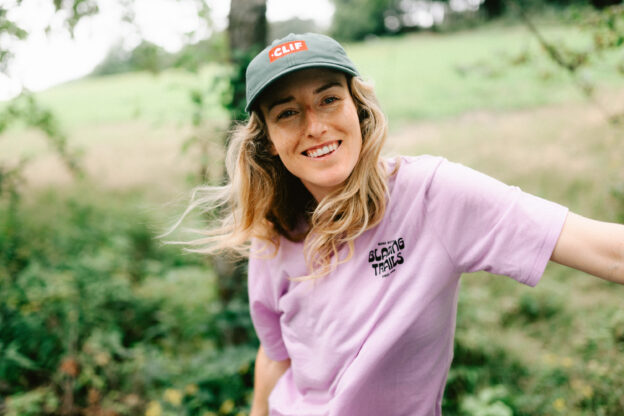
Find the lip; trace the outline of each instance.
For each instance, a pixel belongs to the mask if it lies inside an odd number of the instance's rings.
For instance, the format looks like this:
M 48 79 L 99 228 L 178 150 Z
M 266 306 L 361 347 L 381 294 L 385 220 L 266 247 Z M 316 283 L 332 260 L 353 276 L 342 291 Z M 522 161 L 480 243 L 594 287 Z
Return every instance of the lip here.
M 314 146 L 304 150 L 304 151 L 300 153 L 304 156 L 309 157 L 307 152 L 311 152 L 321 148 L 335 144 L 337 145 L 336 151 L 339 148 L 342 143 L 342 140 L 334 140 L 332 141 L 325 142 L 316 146 Z M 330 155 L 335 152 L 331 152 L 326 155 L 324 155 L 317 158 L 322 158 L 326 156 Z

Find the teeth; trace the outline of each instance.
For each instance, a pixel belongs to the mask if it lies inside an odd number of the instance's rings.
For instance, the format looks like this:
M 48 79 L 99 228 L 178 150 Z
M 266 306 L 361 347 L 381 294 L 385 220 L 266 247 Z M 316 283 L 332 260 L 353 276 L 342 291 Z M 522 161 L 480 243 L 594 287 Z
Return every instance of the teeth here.
M 337 149 L 338 145 L 338 143 L 332 143 L 334 144 L 323 146 L 323 147 L 310 152 L 307 152 L 307 156 L 315 158 L 322 156 L 331 152 Z

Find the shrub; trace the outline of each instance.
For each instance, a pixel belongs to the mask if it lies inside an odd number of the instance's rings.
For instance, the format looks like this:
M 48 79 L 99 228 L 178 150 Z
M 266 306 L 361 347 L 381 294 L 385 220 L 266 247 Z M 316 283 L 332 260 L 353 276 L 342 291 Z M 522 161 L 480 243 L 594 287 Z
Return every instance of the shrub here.
M 196 385 L 199 391 L 180 402 L 193 415 L 193 409 L 211 410 L 230 399 L 235 408 L 244 409 L 253 378 L 251 370 L 257 342 L 253 337 L 251 345 L 220 353 L 216 347 L 223 318 L 214 317 L 215 297 L 212 273 L 200 256 L 183 255 L 179 247 L 161 246 L 154 240 L 156 219 L 135 208 L 136 197 L 77 190 L 65 195 L 42 193 L 23 201 L 11 224 L 0 222 L 0 246 L 11 244 L 14 248 L 11 255 L 0 258 L 0 396 L 7 398 L 4 405 L 8 414 L 106 413 L 135 414 L 145 408 L 151 398 L 177 386 Z M 232 319 L 249 321 L 248 309 L 242 308 Z M 4 218 L 4 208 L 0 207 L 0 218 Z M 13 227 L 9 242 L 8 226 Z

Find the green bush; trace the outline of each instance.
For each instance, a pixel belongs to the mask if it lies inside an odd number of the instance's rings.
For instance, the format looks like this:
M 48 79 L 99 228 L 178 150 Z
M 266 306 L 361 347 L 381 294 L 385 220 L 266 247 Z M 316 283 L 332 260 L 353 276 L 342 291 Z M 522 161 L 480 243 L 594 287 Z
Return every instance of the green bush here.
M 218 348 L 221 329 L 234 321 L 251 329 L 248 308 L 231 306 L 223 310 L 217 304 L 212 272 L 201 255 L 184 255 L 179 247 L 162 245 L 155 238 L 158 220 L 137 208 L 140 195 L 128 196 L 77 189 L 67 194 L 43 193 L 25 198 L 9 223 L 6 219 L 6 207 L 0 207 L 0 252 L 12 246 L 11 256 L 3 256 L 0 265 L 0 396 L 8 398 L 0 406 L 4 406 L 9 414 L 56 414 L 60 412 L 114 411 L 118 414 L 139 414 L 165 396 L 175 403 L 176 386 L 197 386 L 197 391 L 186 395 L 179 408 L 191 414 L 217 409 L 230 399 L 234 408 L 245 409 L 253 379 L 253 363 L 257 342 L 253 337 L 250 345 L 222 352 Z
M 461 408 L 462 413 L 471 416 L 513 416 L 513 410 L 504 402 L 509 400 L 509 394 L 507 390 L 504 386 L 494 386 L 496 387 L 486 388 L 480 391 L 477 396 L 469 396 L 462 399 L 460 408 Z
M 339 40 L 348 41 L 356 41 L 364 39 L 366 36 L 383 34 L 387 32 L 384 22 L 384 18 L 387 11 L 393 10 L 398 2 L 395 0 L 334 0 L 336 8 L 332 22 L 331 35 Z
M 500 347 L 492 343 L 485 334 L 476 339 L 472 338 L 470 334 L 461 331 L 456 335 L 453 364 L 448 376 L 443 404 L 443 414 L 449 414 L 470 413 L 471 409 L 481 409 L 479 414 L 490 415 L 486 411 L 499 409 L 502 405 L 494 404 L 504 395 L 505 406 L 514 409 L 514 404 L 511 398 L 522 391 L 521 387 L 529 373 L 527 368 L 518 360 Z M 505 386 L 497 389 L 496 400 L 490 400 L 490 386 Z M 497 394 L 504 390 L 505 394 Z
M 521 295 L 518 300 L 516 306 L 502 315 L 502 321 L 503 325 L 508 325 L 514 323 L 531 323 L 552 318 L 563 310 L 563 302 L 561 298 L 554 293 L 544 290 L 532 292 L 526 292 Z

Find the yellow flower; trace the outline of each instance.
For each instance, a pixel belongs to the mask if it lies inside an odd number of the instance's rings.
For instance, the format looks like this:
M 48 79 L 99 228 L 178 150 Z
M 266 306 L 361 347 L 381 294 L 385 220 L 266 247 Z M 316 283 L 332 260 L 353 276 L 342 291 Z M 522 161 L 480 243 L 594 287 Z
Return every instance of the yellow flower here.
M 246 374 L 249 370 L 250 366 L 248 362 L 247 362 L 243 364 L 242 364 L 239 369 L 239 373 L 242 374 Z
M 175 389 L 166 389 L 164 393 L 164 400 L 176 406 L 178 406 L 181 404 L 183 395 L 179 390 Z
M 553 403 L 553 407 L 559 412 L 561 412 L 565 410 L 566 408 L 565 402 L 563 398 L 557 398 Z
M 109 353 L 107 352 L 101 352 L 95 355 L 95 361 L 99 366 L 106 366 L 110 361 L 111 357 Z
M 131 407 L 134 407 L 139 405 L 141 401 L 140 397 L 136 394 L 132 393 L 130 394 L 129 394 L 123 398 L 123 402 L 127 405 Z
M 186 386 L 185 387 L 185 393 L 189 395 L 195 395 L 198 391 L 199 389 L 197 385 L 195 384 L 190 384 Z
M 222 404 L 219 410 L 220 413 L 225 414 L 229 414 L 233 410 L 235 405 L 233 400 L 229 399 L 226 399 Z
M 556 356 L 550 353 L 547 353 L 542 356 L 542 359 L 545 364 L 551 365 L 555 363 L 556 361 Z
M 27 304 L 20 307 L 21 312 L 25 314 L 30 314 L 34 312 L 36 312 L 40 310 L 40 304 L 36 302 L 32 302 Z
M 148 405 L 145 414 L 145 416 L 161 416 L 162 412 L 162 409 L 160 403 L 156 401 L 151 401 Z
M 580 395 L 585 398 L 590 399 L 593 397 L 593 388 L 589 385 L 582 381 L 577 379 L 572 379 L 571 381 L 571 385 L 577 395 Z

